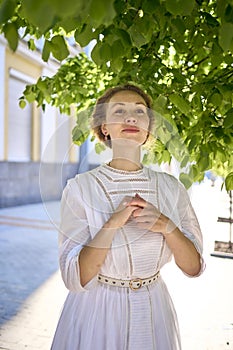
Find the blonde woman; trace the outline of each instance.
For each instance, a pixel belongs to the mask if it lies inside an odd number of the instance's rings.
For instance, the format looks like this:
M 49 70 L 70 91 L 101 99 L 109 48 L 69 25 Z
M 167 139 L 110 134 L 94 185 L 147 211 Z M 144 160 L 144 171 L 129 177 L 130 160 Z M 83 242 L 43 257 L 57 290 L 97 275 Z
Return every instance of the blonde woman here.
M 92 118 L 92 126 L 98 138 L 112 148 L 112 161 L 86 173 L 78 175 L 69 181 L 63 193 L 61 211 L 60 244 L 60 268 L 65 285 L 70 290 L 59 321 L 52 345 L 52 350 L 142 350 L 176 350 L 181 349 L 179 330 L 175 310 L 160 271 L 173 255 L 177 266 L 189 277 L 199 276 L 203 270 L 202 249 L 202 236 L 198 222 L 185 189 L 175 178 L 167 174 L 153 171 L 140 163 L 141 147 L 147 140 L 154 121 L 150 97 L 135 85 L 125 85 L 110 89 L 97 101 Z

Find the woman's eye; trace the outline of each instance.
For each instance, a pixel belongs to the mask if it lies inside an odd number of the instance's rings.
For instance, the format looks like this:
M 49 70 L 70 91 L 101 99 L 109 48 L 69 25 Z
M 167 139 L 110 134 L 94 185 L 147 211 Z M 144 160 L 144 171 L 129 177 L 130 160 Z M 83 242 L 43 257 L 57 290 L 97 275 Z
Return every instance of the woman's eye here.
M 142 109 L 137 109 L 136 112 L 138 114 L 145 114 L 145 111 Z
M 122 109 L 118 109 L 113 113 L 121 115 L 124 114 L 124 110 Z

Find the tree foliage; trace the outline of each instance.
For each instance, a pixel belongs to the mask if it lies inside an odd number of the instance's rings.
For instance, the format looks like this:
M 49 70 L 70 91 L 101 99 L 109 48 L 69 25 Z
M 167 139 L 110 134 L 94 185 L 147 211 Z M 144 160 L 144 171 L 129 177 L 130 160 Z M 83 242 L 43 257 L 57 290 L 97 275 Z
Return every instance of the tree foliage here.
M 25 99 L 29 102 L 36 101 L 44 108 L 46 102 L 59 107 L 63 112 L 70 113 L 71 104 L 79 111 L 91 106 L 95 100 L 106 88 L 120 83 L 131 82 L 138 84 L 153 97 L 157 120 L 157 140 L 150 145 L 150 151 L 146 157 L 145 161 L 169 162 L 172 155 L 178 159 L 184 169 L 189 164 L 188 174 L 181 174 L 181 179 L 188 187 L 192 181 L 201 181 L 206 170 L 211 169 L 226 178 L 225 184 L 228 190 L 233 188 L 233 54 L 233 0 L 127 0 L 79 0 L 75 1 L 45 0 L 36 1 L 26 0 L 2 0 L 0 7 L 0 22 L 1 28 L 12 50 L 16 50 L 19 38 L 19 28 L 24 28 L 24 36 L 27 40 L 30 49 L 35 49 L 34 40 L 42 37 L 44 41 L 42 57 L 46 62 L 51 55 L 63 63 L 54 78 L 41 77 L 36 84 L 27 87 L 20 102 L 21 106 L 25 105 Z M 87 114 L 82 112 L 77 118 L 77 125 L 73 134 L 75 142 L 82 143 L 88 135 Z M 77 57 L 69 57 L 69 37 L 74 39 L 82 48 L 92 42 L 94 46 L 90 59 L 83 54 Z

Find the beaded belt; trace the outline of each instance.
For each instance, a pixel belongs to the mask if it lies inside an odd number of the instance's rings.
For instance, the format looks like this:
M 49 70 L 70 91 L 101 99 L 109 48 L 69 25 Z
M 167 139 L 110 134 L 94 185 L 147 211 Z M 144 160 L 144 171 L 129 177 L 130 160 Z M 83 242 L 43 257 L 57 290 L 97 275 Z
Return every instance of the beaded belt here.
M 134 278 L 130 280 L 115 279 L 110 277 L 105 276 L 101 274 L 98 275 L 98 281 L 101 283 L 107 284 L 112 286 L 123 287 L 127 287 L 134 291 L 135 291 L 139 289 L 143 286 L 145 286 L 149 285 L 153 283 L 159 278 L 160 274 L 159 270 L 156 274 L 150 277 L 142 279 L 140 278 Z

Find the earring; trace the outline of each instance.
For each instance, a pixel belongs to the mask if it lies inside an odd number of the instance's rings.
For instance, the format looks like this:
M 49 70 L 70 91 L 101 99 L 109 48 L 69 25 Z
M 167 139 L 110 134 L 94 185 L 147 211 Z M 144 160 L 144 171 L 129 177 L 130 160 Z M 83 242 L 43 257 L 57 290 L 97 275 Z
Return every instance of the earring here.
M 105 135 L 104 137 L 105 143 L 108 139 L 108 135 L 106 131 L 104 134 Z

